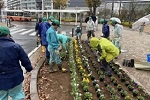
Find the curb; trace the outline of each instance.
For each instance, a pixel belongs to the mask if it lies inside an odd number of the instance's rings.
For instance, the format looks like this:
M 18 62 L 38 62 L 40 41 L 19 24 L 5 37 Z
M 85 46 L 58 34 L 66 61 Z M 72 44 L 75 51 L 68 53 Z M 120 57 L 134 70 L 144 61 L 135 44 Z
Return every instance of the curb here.
M 44 62 L 46 57 L 47 56 L 43 56 L 38 63 L 34 70 L 32 71 L 30 83 L 30 96 L 31 100 L 40 100 L 38 95 L 37 86 L 37 78 L 39 70 Z

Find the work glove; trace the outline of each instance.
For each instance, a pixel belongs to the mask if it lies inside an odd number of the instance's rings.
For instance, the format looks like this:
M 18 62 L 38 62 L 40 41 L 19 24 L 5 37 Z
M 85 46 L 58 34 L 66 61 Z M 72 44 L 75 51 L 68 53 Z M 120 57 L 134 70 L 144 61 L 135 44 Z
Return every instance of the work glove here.
M 59 50 L 55 50 L 55 52 L 58 56 L 60 52 L 59 51 Z

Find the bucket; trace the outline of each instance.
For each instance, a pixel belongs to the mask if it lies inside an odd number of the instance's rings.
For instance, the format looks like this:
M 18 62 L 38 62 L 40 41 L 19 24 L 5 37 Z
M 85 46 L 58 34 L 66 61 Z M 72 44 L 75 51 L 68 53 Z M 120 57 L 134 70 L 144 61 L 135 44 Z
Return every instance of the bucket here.
M 147 54 L 147 62 L 150 62 L 150 54 Z

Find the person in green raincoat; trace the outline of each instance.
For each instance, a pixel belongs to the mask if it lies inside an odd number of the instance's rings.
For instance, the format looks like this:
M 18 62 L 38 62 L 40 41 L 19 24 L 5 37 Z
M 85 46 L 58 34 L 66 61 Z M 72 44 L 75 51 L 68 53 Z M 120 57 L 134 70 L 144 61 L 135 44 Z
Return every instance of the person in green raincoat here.
M 112 61 L 113 59 L 119 55 L 119 50 L 112 42 L 107 39 L 102 37 L 102 38 L 99 39 L 95 37 L 91 38 L 90 42 L 90 46 L 94 49 L 100 52 L 101 56 L 100 54 L 100 60 L 102 64 L 104 69 L 106 72 L 106 74 L 109 70 L 109 68 L 108 63 Z
M 70 40 L 71 42 L 72 38 L 63 34 L 57 34 L 57 37 L 59 41 L 62 46 L 62 49 L 60 53 L 60 56 L 62 60 L 67 59 L 68 59 L 68 44 Z

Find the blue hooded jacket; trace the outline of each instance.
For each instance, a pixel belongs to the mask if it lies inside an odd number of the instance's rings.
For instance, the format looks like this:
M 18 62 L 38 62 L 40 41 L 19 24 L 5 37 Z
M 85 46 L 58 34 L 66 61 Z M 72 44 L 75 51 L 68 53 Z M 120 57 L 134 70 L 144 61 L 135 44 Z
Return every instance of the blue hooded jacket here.
M 22 83 L 24 79 L 23 75 L 23 71 L 22 70 L 21 65 L 29 72 L 32 70 L 31 62 L 30 61 L 28 57 L 28 56 L 20 45 L 15 43 L 13 40 L 13 39 L 6 37 L 0 37 L 0 90 L 6 90 L 11 89 L 18 85 Z M 21 63 L 21 64 L 20 66 L 19 60 Z
M 49 22 L 43 22 L 39 24 L 38 33 L 40 36 L 42 41 L 42 45 L 48 45 L 47 41 L 46 40 L 46 32 L 49 28 L 51 25 L 50 26 Z
M 109 25 L 108 27 L 107 21 L 104 21 L 104 23 L 102 27 L 102 29 L 103 37 L 108 38 L 110 34 Z

